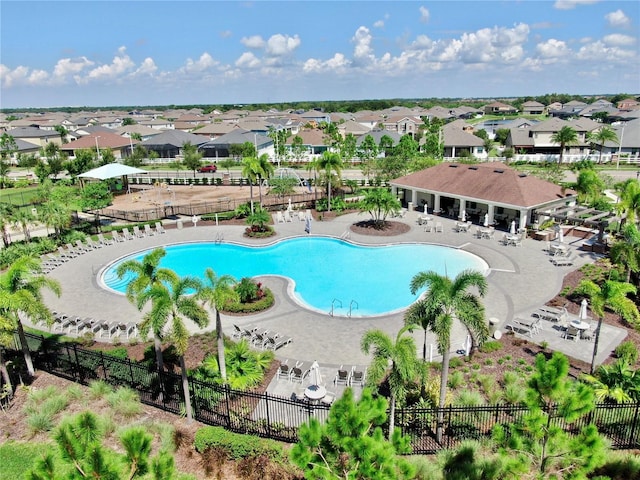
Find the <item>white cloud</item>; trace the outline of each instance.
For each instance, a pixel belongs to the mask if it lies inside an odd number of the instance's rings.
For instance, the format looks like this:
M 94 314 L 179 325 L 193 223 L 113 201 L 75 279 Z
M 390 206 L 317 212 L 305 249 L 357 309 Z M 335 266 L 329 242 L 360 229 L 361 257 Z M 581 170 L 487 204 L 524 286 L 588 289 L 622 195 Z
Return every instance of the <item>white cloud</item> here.
M 131 70 L 135 67 L 135 63 L 131 59 L 126 53 L 126 47 L 123 46 L 118 49 L 118 54 L 113 58 L 112 63 L 99 66 L 89 71 L 86 76 L 77 75 L 73 76 L 77 83 L 85 83 L 93 80 L 110 79 L 114 79 Z
M 636 43 L 636 38 L 628 35 L 620 34 L 611 34 L 603 37 L 603 42 L 608 45 L 617 46 L 625 46 L 632 45 Z
M 355 44 L 354 51 L 354 61 L 359 64 L 364 65 L 370 64 L 375 62 L 375 55 L 371 44 L 373 38 L 368 28 L 361 25 L 356 31 L 351 40 Z
M 235 63 L 236 67 L 243 68 L 251 68 L 251 69 L 259 67 L 261 62 L 253 53 L 249 52 L 245 52 L 237 59 Z
M 49 73 L 44 70 L 33 70 L 29 75 L 27 81 L 30 85 L 42 85 L 48 82 L 50 76 Z
M 379 20 L 375 22 L 374 22 L 373 26 L 376 28 L 383 28 L 385 24 L 384 20 Z
M 302 68 L 305 73 L 320 72 L 320 73 L 330 71 L 337 72 L 341 72 L 350 66 L 350 61 L 341 53 L 337 53 L 331 58 L 323 62 L 323 61 L 311 58 L 305 61 Z
M 217 65 L 217 63 L 212 57 L 209 53 L 205 52 L 199 57 L 199 59 L 195 61 L 188 57 L 186 64 L 183 68 L 185 72 L 189 73 L 196 72 L 201 72 L 205 70 L 209 69 Z
M 157 71 L 158 69 L 153 59 L 148 56 L 140 65 L 137 70 L 133 74 L 133 76 L 146 75 L 151 75 Z
M 264 48 L 266 43 L 263 38 L 259 35 L 255 35 L 250 37 L 242 37 L 241 42 L 245 47 L 253 49 L 259 49 Z
M 19 66 L 12 70 L 8 67 L 0 63 L 0 77 L 2 81 L 1 85 L 7 88 L 24 83 L 24 81 L 27 77 L 29 68 L 25 66 Z
M 558 58 L 563 57 L 569 54 L 570 50 L 567 46 L 565 42 L 560 40 L 554 39 L 550 39 L 546 41 L 541 43 L 536 46 L 536 49 L 540 57 L 549 59 L 554 58 Z
M 69 75 L 74 75 L 80 73 L 84 69 L 94 65 L 96 63 L 89 60 L 84 56 L 77 59 L 64 58 L 59 60 L 54 67 L 53 76 L 57 81 L 62 81 Z
M 616 62 L 627 62 L 634 58 L 637 54 L 630 50 L 626 50 L 615 46 L 610 47 L 601 41 L 597 41 L 581 47 L 576 56 L 578 59 L 593 62 L 603 61 L 609 64 Z
M 587 5 L 596 3 L 601 0 L 556 0 L 555 5 L 554 3 L 554 8 L 562 10 L 569 10 L 573 9 L 577 6 L 582 5 Z
M 278 57 L 290 55 L 296 48 L 300 46 L 301 41 L 298 35 L 291 36 L 280 34 L 275 34 L 268 39 L 266 46 L 266 53 L 270 56 Z
M 232 31 L 230 30 L 224 30 L 219 33 L 219 36 L 222 38 L 228 38 L 232 36 Z
M 419 9 L 420 15 L 420 22 L 424 23 L 428 22 L 430 18 L 430 14 L 429 10 L 425 7 L 420 5 Z
M 608 13 L 605 17 L 611 27 L 619 27 L 626 28 L 631 25 L 631 21 L 622 10 L 619 9 L 615 11 Z

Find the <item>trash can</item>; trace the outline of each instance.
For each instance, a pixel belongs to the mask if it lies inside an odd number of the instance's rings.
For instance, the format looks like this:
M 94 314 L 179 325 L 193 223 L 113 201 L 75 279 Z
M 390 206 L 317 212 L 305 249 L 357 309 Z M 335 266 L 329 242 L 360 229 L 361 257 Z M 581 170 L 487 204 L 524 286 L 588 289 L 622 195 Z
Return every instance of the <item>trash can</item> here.
M 410 212 L 415 210 L 414 209 L 413 202 L 408 202 L 407 210 Z
M 177 220 L 176 225 L 177 229 L 183 229 L 183 221 L 181 220 Z
M 498 327 L 499 321 L 500 320 L 494 317 L 492 317 L 489 319 L 489 323 L 490 335 L 493 336 L 496 331 Z

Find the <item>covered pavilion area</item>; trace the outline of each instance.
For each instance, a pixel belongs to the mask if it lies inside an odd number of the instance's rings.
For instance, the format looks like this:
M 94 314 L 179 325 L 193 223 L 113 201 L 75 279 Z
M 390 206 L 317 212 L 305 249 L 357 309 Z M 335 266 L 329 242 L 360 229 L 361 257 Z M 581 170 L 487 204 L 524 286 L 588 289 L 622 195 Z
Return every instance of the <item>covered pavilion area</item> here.
M 553 212 L 560 208 L 575 207 L 576 201 L 575 192 L 533 176 L 522 173 L 501 163 L 473 164 L 445 163 L 396 179 L 390 182 L 394 192 L 409 209 L 423 210 L 426 205 L 428 213 L 469 221 L 508 228 L 514 220 L 519 228 L 523 228 L 536 222 L 538 211 Z

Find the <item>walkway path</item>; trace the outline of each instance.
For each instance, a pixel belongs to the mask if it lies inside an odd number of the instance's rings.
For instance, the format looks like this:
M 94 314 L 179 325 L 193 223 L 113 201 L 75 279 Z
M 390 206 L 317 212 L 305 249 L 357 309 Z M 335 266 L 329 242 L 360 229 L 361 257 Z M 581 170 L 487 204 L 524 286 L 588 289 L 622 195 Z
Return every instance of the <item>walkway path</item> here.
M 418 213 L 409 212 L 405 219 L 400 220 L 410 225 L 410 232 L 394 237 L 367 236 L 351 233 L 350 241 L 366 244 L 382 244 L 400 242 L 425 242 L 449 245 L 466 250 L 482 257 L 492 269 L 488 277 L 489 289 L 484 301 L 487 318 L 494 317 L 504 324 L 519 316 L 528 317 L 531 312 L 555 296 L 560 289 L 564 275 L 569 271 L 596 258 L 593 254 L 576 250 L 582 240 L 575 240 L 574 249 L 578 255 L 577 265 L 570 267 L 555 267 L 543 249 L 546 243 L 526 239 L 520 247 L 504 246 L 498 241 L 502 233 L 496 233 L 496 239 L 476 239 L 472 233 L 458 233 L 454 231 L 455 221 L 443 218 L 444 233 L 425 232 L 422 226 L 417 225 Z M 275 225 L 277 236 L 261 240 L 243 238 L 244 226 L 194 226 L 187 220 L 183 229 L 168 229 L 166 234 L 128 241 L 89 252 L 55 269 L 50 275 L 61 282 L 64 294 L 59 298 L 46 294 L 46 300 L 51 309 L 79 316 L 89 316 L 106 320 L 137 321 L 141 315 L 123 296 L 103 289 L 98 285 L 97 276 L 104 267 L 117 258 L 161 245 L 182 242 L 213 240 L 223 234 L 224 241 L 258 245 L 293 236 L 304 235 L 304 221 Z M 277 356 L 282 359 L 316 360 L 325 365 L 340 365 L 369 364 L 369 358 L 360 351 L 360 339 L 366 330 L 378 328 L 394 336 L 403 324 L 403 313 L 373 318 L 340 318 L 304 309 L 291 300 L 287 293 L 287 281 L 276 277 L 263 277 L 262 281 L 275 292 L 276 305 L 265 312 L 245 317 L 222 316 L 226 334 L 231 334 L 234 323 L 241 325 L 255 324 L 293 337 L 293 342 L 277 351 Z M 347 231 L 352 223 L 369 217 L 364 214 L 348 214 L 329 221 L 313 221 L 311 235 L 328 235 L 337 237 Z M 461 349 L 467 334 L 458 324 L 452 334 L 452 350 Z M 415 337 L 421 354 L 423 338 L 422 332 L 416 332 Z M 434 360 L 438 356 L 433 335 L 428 334 L 428 342 L 433 345 Z M 604 359 L 609 352 L 606 343 L 600 348 Z M 576 346 L 576 355 L 585 348 Z M 209 266 L 203 258 L 202 270 Z

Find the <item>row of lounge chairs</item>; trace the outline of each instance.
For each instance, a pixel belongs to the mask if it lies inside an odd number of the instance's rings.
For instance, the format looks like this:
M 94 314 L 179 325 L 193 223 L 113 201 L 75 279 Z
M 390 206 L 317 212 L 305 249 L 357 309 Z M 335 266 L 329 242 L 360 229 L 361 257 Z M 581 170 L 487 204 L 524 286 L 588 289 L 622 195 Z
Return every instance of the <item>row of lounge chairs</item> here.
M 128 322 L 108 321 L 97 319 L 90 317 L 81 317 L 57 312 L 53 312 L 54 318 L 54 323 L 52 327 L 53 332 L 81 335 L 87 333 L 92 333 L 101 337 L 108 336 L 109 339 L 126 336 L 129 339 L 138 335 L 138 330 L 136 322 Z
M 276 223 L 282 223 L 293 222 L 294 220 L 305 221 L 308 219 L 312 221 L 312 215 L 310 210 L 303 211 L 293 212 L 289 210 L 285 210 L 284 212 L 280 211 L 276 212 L 276 217 L 275 219 Z
M 349 370 L 345 368 L 342 364 L 335 375 L 334 380 L 334 385 L 342 385 L 351 386 L 356 385 L 363 386 L 365 385 L 367 368 L 362 369 L 354 365 Z
M 247 327 L 240 327 L 234 323 L 234 331 L 231 338 L 240 339 L 246 339 L 253 347 L 265 350 L 276 350 L 287 345 L 293 341 L 292 337 L 285 336 L 275 332 L 271 332 L 268 330 L 262 330 L 257 327 L 252 325 Z

